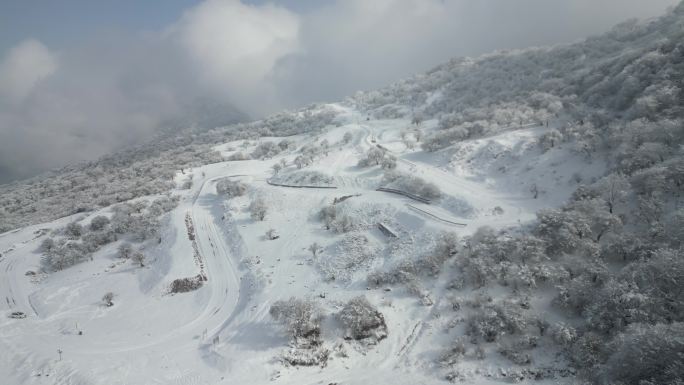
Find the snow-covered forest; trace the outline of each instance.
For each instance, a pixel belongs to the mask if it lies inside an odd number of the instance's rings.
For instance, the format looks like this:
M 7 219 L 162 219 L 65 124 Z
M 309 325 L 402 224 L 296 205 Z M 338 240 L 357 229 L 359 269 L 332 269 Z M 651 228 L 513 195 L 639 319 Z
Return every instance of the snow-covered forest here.
M 624 22 L 606 33 L 572 44 L 493 53 L 477 58 L 457 58 L 424 73 L 375 91 L 361 92 L 339 103 L 316 104 L 256 121 L 202 131 L 189 129 L 106 157 L 0 187 L 0 292 L 6 299 L 0 306 L 11 316 L 0 321 L 0 374 L 13 384 L 216 383 L 510 383 L 683 384 L 684 374 L 684 7 L 683 3 L 658 19 Z

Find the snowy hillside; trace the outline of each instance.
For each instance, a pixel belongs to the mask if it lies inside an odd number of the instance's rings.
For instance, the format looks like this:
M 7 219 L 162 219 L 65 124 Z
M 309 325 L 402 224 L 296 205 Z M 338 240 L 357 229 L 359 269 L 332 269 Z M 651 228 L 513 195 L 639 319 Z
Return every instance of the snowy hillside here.
M 569 46 L 504 53 L 448 63 L 429 73 L 337 103 L 315 105 L 258 121 L 165 138 L 127 152 L 3 188 L 0 243 L 0 311 L 0 374 L 6 384 L 303 384 L 542 383 L 678 383 L 684 376 L 680 355 L 684 354 L 683 249 L 684 128 L 681 80 L 684 73 L 684 4 L 661 18 L 644 24 L 625 24 L 603 36 Z

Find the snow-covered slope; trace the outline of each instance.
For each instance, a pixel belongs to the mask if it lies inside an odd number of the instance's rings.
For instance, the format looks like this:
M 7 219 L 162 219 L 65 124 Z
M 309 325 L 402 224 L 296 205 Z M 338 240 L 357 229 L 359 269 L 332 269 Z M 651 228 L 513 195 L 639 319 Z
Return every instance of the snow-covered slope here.
M 642 25 L 624 24 L 606 35 L 573 45 L 449 62 L 430 73 L 337 103 L 315 105 L 254 122 L 166 138 L 143 147 L 3 189 L 0 228 L 13 229 L 0 236 L 0 313 L 0 376 L 6 384 L 340 384 L 497 383 L 519 381 L 540 383 L 605 382 L 678 378 L 682 368 L 675 363 L 682 333 L 681 275 L 683 156 L 681 77 L 684 4 L 661 18 Z M 633 348 L 643 342 L 650 349 Z
M 388 383 L 414 383 L 434 380 L 434 339 L 442 339 L 439 303 L 426 306 L 425 301 L 440 301 L 444 282 L 427 280 L 418 297 L 399 287 L 387 292 L 384 286 L 368 291 L 366 277 L 370 271 L 391 267 L 400 259 L 410 259 L 432 245 L 442 230 L 466 236 L 483 224 L 497 228 L 517 226 L 532 219 L 537 208 L 556 205 L 567 197 L 566 190 L 543 185 L 538 200 L 526 188 L 526 184 L 539 182 L 539 172 L 595 176 L 600 166 L 589 167 L 580 156 L 558 147 L 552 156 L 565 162 L 561 171 L 556 165 L 530 164 L 539 154 L 535 139 L 548 128 L 535 127 L 462 143 L 457 150 L 429 154 L 399 146 L 391 135 L 412 124 L 406 120 L 364 120 L 358 111 L 339 105 L 330 106 L 339 111 L 338 124 L 313 137 L 306 135 L 291 137 L 289 149 L 269 159 L 219 162 L 178 173 L 178 184 L 194 174 L 192 188 L 174 191 L 181 203 L 164 217 L 159 242 L 143 244 L 148 262 L 141 268 L 117 257 L 118 240 L 99 249 L 91 259 L 61 271 L 25 276 L 26 271 L 41 271 L 39 244 L 49 233 L 74 219 L 88 225 L 90 218 L 73 217 L 0 235 L 3 312 L 23 311 L 27 319 L 3 318 L 1 371 L 9 383 L 180 383 L 353 383 L 365 383 L 372 378 Z M 385 316 L 390 336 L 370 349 L 345 342 L 339 329 L 324 330 L 325 345 L 340 344 L 347 353 L 332 356 L 325 368 L 288 368 L 277 360 L 289 341 L 269 315 L 269 307 L 277 300 L 292 297 L 314 297 L 331 315 L 348 299 L 364 294 Z M 398 158 L 396 169 L 433 183 L 442 191 L 442 198 L 428 204 L 399 195 L 375 190 L 382 182 L 382 168 L 357 166 L 358 161 L 379 145 Z M 173 279 L 197 275 L 201 268 L 193 261 L 192 241 L 187 234 L 187 217 L 192 219 L 207 284 L 190 293 L 168 294 L 169 285 Z M 326 230 L 317 213 L 344 195 L 350 198 L 337 205 L 353 219 L 349 230 L 343 233 Z M 271 184 L 272 164 L 285 164 L 277 178 L 297 184 L 303 174 L 324 176 L 326 188 L 297 188 Z M 217 180 L 227 177 L 247 185 L 247 194 L 230 199 L 216 193 Z M 299 147 L 317 145 L 327 142 L 310 166 L 299 171 L 294 163 Z M 264 221 L 251 220 L 248 205 L 258 196 L 268 207 Z M 238 148 L 249 152 L 258 143 L 239 141 L 217 147 L 228 156 Z M 114 292 L 113 307 L 104 307 L 99 299 L 107 292 Z M 391 239 L 377 229 L 381 222 L 399 236 Z M 492 362 L 472 365 L 472 372 L 491 370 Z M 493 147 L 504 158 L 493 161 L 486 153 Z M 501 173 L 497 161 L 520 168 Z M 322 247 L 315 257 L 306 249 L 314 242 Z M 266 236 L 268 229 L 275 229 L 279 237 L 270 241 Z M 353 138 L 347 143 L 342 139 L 347 132 Z M 262 138 L 276 143 L 283 138 Z

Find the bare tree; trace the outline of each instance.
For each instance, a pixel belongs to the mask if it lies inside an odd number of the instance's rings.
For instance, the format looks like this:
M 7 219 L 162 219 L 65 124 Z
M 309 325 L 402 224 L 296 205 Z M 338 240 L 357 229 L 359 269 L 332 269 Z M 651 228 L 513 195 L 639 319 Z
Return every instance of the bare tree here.
M 142 267 L 146 266 L 144 264 L 146 258 L 144 254 L 140 252 L 136 252 L 138 253 L 133 254 L 132 259 L 133 262 L 137 264 L 141 267 Z
M 613 173 L 599 181 L 598 184 L 599 192 L 606 202 L 610 213 L 612 214 L 617 204 L 624 201 L 630 188 L 629 182 L 623 174 L 617 173 Z
M 319 252 L 322 251 L 322 247 L 316 242 L 315 242 L 309 246 L 308 249 L 312 254 L 315 258 Z
M 376 165 L 379 165 L 383 159 L 385 155 L 384 151 L 382 149 L 375 147 L 372 148 L 368 150 L 367 156 L 368 160 Z
M 279 163 L 276 163 L 272 165 L 273 174 L 276 175 L 281 171 L 282 167 L 283 166 Z

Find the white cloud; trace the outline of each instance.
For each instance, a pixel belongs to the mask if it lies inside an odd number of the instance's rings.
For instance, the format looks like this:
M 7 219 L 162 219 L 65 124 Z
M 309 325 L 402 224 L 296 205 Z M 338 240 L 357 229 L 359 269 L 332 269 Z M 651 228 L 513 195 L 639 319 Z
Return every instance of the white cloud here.
M 13 104 L 19 103 L 27 98 L 40 81 L 54 73 L 57 69 L 58 65 L 57 58 L 40 42 L 34 39 L 30 39 L 22 42 L 8 52 L 6 56 L 0 64 L 0 101 L 4 100 Z
M 252 6 L 243 4 L 237 0 L 208 0 L 183 14 L 182 18 L 166 32 L 167 37 L 179 43 L 195 66 L 197 77 L 207 87 L 222 95 L 230 95 L 239 107 L 252 112 L 263 113 L 276 107 L 269 78 L 278 60 L 284 56 L 296 52 L 299 46 L 299 17 L 285 9 L 274 5 Z

